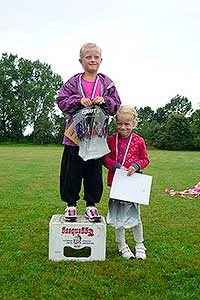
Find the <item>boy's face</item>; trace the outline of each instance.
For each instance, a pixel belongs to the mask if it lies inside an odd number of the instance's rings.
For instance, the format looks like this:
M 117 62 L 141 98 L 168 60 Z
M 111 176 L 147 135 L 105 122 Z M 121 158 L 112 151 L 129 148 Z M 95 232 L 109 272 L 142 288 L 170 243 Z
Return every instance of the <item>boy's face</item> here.
M 129 136 L 131 133 L 135 125 L 135 122 L 132 115 L 128 113 L 119 113 L 116 118 L 116 122 L 117 130 L 121 136 L 125 138 Z
M 98 49 L 96 48 L 90 48 L 92 49 L 87 49 L 83 58 L 80 58 L 79 60 L 83 67 L 86 72 L 93 73 L 97 72 L 98 69 L 100 65 L 102 60 L 101 55 Z

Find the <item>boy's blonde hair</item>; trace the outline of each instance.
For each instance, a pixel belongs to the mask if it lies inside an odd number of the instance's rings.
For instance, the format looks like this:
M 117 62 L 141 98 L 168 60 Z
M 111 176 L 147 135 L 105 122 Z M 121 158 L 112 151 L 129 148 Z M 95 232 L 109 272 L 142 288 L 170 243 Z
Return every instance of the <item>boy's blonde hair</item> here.
M 99 52 L 101 57 L 102 51 L 101 49 L 97 44 L 93 43 L 87 43 L 83 45 L 80 50 L 80 58 L 81 60 L 84 56 L 87 50 L 89 49 L 96 48 Z
M 117 118 L 117 116 L 120 114 L 126 113 L 131 115 L 133 119 L 135 127 L 137 126 L 137 115 L 138 115 L 135 109 L 136 108 L 131 107 L 133 106 L 127 105 L 121 105 L 117 111 L 116 116 L 116 120 Z

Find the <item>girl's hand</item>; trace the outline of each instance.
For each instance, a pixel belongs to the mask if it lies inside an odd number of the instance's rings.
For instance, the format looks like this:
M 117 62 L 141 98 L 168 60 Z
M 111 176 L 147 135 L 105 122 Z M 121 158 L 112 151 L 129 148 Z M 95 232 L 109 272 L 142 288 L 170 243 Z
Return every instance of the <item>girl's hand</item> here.
M 126 170 L 128 169 L 123 166 L 121 166 L 120 169 L 122 170 Z
M 97 96 L 93 101 L 93 103 L 99 105 L 105 102 L 103 97 Z
M 88 98 L 81 98 L 80 102 L 83 106 L 87 107 L 92 105 L 92 101 Z
M 128 169 L 127 176 L 130 176 L 135 173 L 136 169 L 132 166 L 131 165 Z

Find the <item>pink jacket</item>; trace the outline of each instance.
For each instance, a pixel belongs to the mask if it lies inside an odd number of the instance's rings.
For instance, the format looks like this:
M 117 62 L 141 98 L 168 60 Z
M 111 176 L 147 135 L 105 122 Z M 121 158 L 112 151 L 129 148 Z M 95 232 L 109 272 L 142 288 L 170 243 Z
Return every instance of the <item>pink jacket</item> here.
M 134 133 L 132 133 L 132 138 L 123 166 L 127 168 L 128 168 L 132 165 L 137 169 L 135 170 L 139 171 L 145 168 L 149 163 L 150 162 L 148 156 L 145 143 L 143 138 L 138 135 Z M 118 157 L 118 161 L 116 161 L 116 139 L 117 133 L 116 133 L 111 136 L 109 136 L 107 140 L 109 148 L 111 152 L 104 156 L 104 158 L 103 162 L 105 167 L 109 169 L 108 174 L 107 183 L 110 187 L 111 186 L 114 174 L 116 168 L 120 168 L 122 164 L 121 164 L 123 159 L 124 151 L 127 141 L 128 138 L 122 138 L 119 134 L 118 149 L 119 152 Z

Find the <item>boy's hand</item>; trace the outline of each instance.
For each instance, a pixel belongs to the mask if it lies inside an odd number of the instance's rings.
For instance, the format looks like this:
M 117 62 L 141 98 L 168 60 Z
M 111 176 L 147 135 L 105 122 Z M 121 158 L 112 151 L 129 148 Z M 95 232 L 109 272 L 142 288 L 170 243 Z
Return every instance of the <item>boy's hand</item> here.
M 80 102 L 83 106 L 87 107 L 92 105 L 92 101 L 88 98 L 81 98 Z
M 99 105 L 105 102 L 103 97 L 97 96 L 93 101 L 94 104 Z

